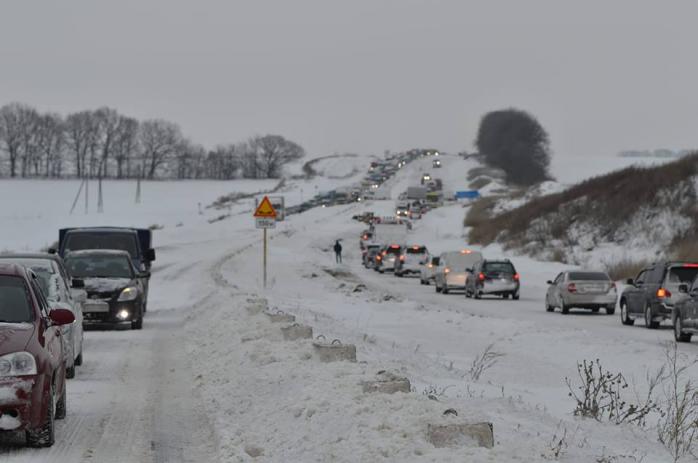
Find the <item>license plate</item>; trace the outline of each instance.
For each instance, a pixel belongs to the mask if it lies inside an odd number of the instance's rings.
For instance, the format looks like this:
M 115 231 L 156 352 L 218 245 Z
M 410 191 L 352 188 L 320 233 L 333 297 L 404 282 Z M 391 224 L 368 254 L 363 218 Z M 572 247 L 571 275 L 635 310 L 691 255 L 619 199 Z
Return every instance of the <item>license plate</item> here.
M 84 304 L 84 311 L 87 312 L 108 312 L 109 310 L 109 306 L 107 303 L 101 302 L 99 303 L 93 302 L 89 303 Z

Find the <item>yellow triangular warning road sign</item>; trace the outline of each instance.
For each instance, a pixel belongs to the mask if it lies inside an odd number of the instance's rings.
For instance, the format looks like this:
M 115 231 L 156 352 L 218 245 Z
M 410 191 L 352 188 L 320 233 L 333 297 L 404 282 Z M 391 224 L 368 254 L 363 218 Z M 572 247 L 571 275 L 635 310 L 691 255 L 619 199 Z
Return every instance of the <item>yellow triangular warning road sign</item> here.
M 276 211 L 266 195 L 259 204 L 254 213 L 254 217 L 259 218 L 276 218 Z

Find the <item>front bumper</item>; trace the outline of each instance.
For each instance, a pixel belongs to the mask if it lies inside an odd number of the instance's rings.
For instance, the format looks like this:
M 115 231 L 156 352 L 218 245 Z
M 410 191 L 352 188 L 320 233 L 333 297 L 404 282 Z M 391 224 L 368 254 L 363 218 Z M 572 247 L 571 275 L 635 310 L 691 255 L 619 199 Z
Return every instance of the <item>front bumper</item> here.
M 139 300 L 122 302 L 108 301 L 105 307 L 104 301 L 94 302 L 94 300 L 88 300 L 83 306 L 83 326 L 88 327 L 117 327 L 121 325 L 125 327 L 130 327 L 131 321 L 136 320 L 141 316 L 141 304 Z M 123 310 L 128 311 L 129 315 L 126 319 L 118 318 L 117 314 Z
M 44 415 L 46 396 L 43 392 L 47 383 L 42 375 L 31 375 L 18 377 L 0 378 L 0 431 L 16 431 L 35 428 L 41 425 Z

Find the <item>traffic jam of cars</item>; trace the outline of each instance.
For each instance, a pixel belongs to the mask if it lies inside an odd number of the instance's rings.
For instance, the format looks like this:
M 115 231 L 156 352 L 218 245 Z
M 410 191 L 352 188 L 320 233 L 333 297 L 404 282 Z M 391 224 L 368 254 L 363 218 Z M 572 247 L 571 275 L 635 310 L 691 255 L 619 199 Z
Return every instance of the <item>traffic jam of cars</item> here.
M 141 329 L 147 305 L 149 271 L 156 254 L 152 248 L 152 231 L 145 229 L 110 227 L 60 229 L 57 248 L 46 253 L 0 254 L 0 432 L 24 432 L 29 447 L 50 447 L 55 441 L 54 421 L 65 418 L 67 406 L 66 399 L 67 380 L 76 377 L 76 368 L 83 364 L 83 330 L 90 328 L 112 328 Z
M 437 293 L 446 294 L 457 292 L 464 294 L 466 298 L 480 299 L 486 296 L 516 300 L 520 299 L 521 277 L 510 259 L 488 259 L 477 250 L 465 248 L 432 254 L 424 243 L 414 243 L 409 238 L 413 223 L 431 210 L 443 204 L 441 181 L 429 172 L 420 173 L 419 185 L 411 186 L 397 198 L 394 216 L 381 217 L 370 211 L 352 218 L 367 225 L 359 240 L 363 266 L 382 274 L 391 273 L 398 277 L 417 276 L 421 285 L 433 285 Z M 644 269 L 634 278 L 619 282 L 613 281 L 606 271 L 589 269 L 563 271 L 547 282 L 547 290 L 544 296 L 546 312 L 559 311 L 563 314 L 569 314 L 571 310 L 585 310 L 613 315 L 619 307 L 621 324 L 630 326 L 640 319 L 648 329 L 657 329 L 663 321 L 671 321 L 676 342 L 689 342 L 694 334 L 698 334 L 698 262 L 669 262 L 655 262 Z M 421 156 L 434 156 L 432 167 L 441 168 L 442 162 L 438 157 L 438 150 L 420 152 Z M 397 167 L 401 168 L 414 158 L 397 159 Z M 381 170 L 381 164 L 373 163 L 369 171 Z

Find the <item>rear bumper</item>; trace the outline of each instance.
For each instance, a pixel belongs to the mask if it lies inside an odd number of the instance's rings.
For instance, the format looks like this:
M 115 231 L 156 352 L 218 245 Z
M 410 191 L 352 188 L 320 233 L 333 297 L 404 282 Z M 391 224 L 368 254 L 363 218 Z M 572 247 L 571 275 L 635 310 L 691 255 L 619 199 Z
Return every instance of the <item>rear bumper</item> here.
M 486 281 L 478 286 L 479 291 L 483 294 L 495 294 L 493 295 L 518 293 L 520 286 L 518 282 L 512 281 L 506 281 L 502 282 L 498 281 Z
M 0 432 L 7 431 L 17 431 L 39 427 L 42 423 L 48 394 L 48 382 L 42 375 L 5 378 L 0 380 Z
M 565 305 L 572 307 L 587 308 L 596 308 L 607 307 L 612 305 L 615 306 L 617 297 L 615 292 L 610 294 L 590 294 L 586 295 L 582 294 L 565 294 L 563 298 Z
M 449 288 L 464 289 L 466 282 L 466 274 L 449 274 L 445 279 L 445 287 Z

